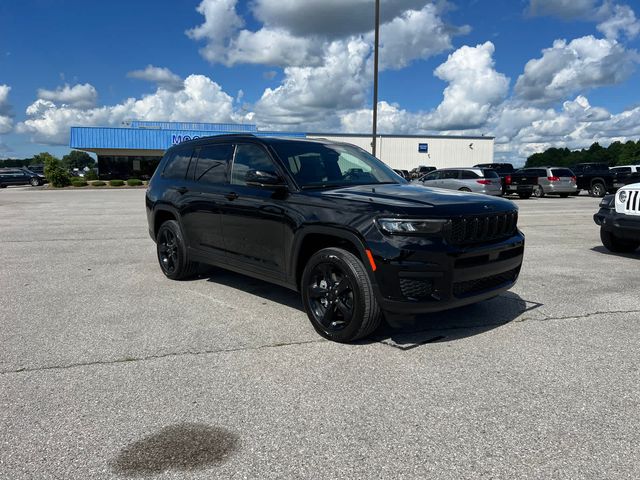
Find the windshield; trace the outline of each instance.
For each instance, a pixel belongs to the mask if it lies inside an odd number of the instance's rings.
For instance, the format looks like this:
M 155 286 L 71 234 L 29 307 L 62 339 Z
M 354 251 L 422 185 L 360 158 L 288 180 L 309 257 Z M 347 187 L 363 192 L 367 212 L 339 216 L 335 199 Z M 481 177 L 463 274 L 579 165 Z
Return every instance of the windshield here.
M 273 143 L 272 146 L 297 183 L 302 188 L 320 188 L 389 183 L 406 183 L 392 169 L 379 160 L 360 148 L 352 145 L 338 144 L 327 144 L 312 142 L 284 142 L 282 143 Z

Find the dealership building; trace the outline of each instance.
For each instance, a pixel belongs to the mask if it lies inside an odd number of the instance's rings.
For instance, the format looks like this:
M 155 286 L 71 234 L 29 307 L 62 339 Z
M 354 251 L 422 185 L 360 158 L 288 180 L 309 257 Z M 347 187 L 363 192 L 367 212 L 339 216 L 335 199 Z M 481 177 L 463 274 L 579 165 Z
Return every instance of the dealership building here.
M 71 127 L 70 147 L 97 154 L 99 174 L 103 178 L 147 178 L 152 175 L 166 149 L 182 142 L 202 137 L 226 134 L 251 134 L 257 136 L 273 136 L 295 138 L 323 139 L 354 144 L 366 150 L 371 151 L 371 135 L 359 134 L 281 132 L 259 130 L 256 125 L 242 124 L 229 124 L 131 121 L 120 127 Z M 376 135 L 376 156 L 393 168 L 410 170 L 420 165 L 434 166 L 438 168 L 472 166 L 479 163 L 489 163 L 493 161 L 494 137 L 486 136 L 412 135 Z

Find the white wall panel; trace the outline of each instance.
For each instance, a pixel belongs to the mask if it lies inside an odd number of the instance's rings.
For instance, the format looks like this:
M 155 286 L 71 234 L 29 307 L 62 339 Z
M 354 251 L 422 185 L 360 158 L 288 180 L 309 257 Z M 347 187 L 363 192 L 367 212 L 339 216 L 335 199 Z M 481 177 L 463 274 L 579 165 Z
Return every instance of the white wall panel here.
M 381 136 L 377 139 L 377 156 L 393 168 L 410 170 L 420 165 L 434 166 L 438 168 L 472 166 L 479 163 L 493 163 L 494 139 L 490 137 L 423 137 Z M 307 138 L 325 138 L 329 140 L 354 144 L 370 152 L 371 137 L 359 135 L 342 135 L 336 136 L 320 134 L 316 135 L 308 134 Z M 428 144 L 428 153 L 419 152 L 418 147 L 420 143 Z

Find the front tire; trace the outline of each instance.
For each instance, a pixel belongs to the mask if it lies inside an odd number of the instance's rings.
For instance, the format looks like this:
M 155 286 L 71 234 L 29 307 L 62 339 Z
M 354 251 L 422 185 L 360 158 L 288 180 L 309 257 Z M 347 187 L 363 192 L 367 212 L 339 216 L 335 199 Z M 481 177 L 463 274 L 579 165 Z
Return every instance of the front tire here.
M 609 251 L 616 253 L 629 253 L 633 252 L 640 246 L 640 242 L 624 240 L 618 238 L 611 232 L 605 230 L 601 228 L 600 233 L 600 237 L 603 244 Z
M 369 277 L 361 260 L 351 252 L 338 248 L 325 248 L 315 253 L 306 264 L 301 281 L 302 298 L 305 310 L 314 328 L 322 336 L 335 342 L 350 342 L 367 336 L 374 332 L 381 323 L 382 313 L 375 297 Z
M 34 177 L 30 179 L 30 185 L 36 187 L 41 185 L 40 180 L 37 178 Z
M 197 272 L 198 264 L 189 260 L 187 249 L 180 227 L 177 221 L 173 220 L 168 220 L 161 225 L 156 236 L 157 250 L 158 259 L 162 272 L 169 278 L 173 280 L 180 280 L 192 277 Z

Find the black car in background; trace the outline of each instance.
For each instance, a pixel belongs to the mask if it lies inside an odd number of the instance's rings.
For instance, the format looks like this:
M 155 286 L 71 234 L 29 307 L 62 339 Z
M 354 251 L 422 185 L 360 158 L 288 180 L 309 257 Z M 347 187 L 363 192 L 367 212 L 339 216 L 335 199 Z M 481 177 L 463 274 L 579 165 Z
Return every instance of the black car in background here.
M 198 262 L 215 265 L 299 291 L 308 316 L 314 328 L 327 339 L 344 342 L 371 335 L 385 316 L 408 315 L 445 310 L 491 298 L 512 287 L 518 278 L 524 253 L 524 237 L 517 227 L 518 211 L 514 203 L 500 198 L 410 185 L 382 162 L 356 146 L 323 140 L 260 138 L 250 135 L 226 135 L 187 141 L 168 150 L 150 181 L 145 200 L 150 235 L 155 242 L 160 269 L 168 278 L 178 280 L 195 275 Z
M 487 163 L 474 165 L 478 168 L 489 169 L 493 170 L 501 177 L 503 195 L 517 194 L 521 199 L 527 199 L 531 197 L 538 182 L 536 177 L 516 169 L 509 163 Z
M 5 188 L 12 185 L 27 185 L 38 186 L 45 183 L 44 178 L 29 170 L 17 168 L 0 168 L 0 188 Z
M 604 197 L 607 193 L 611 193 L 615 192 L 614 181 L 614 176 L 610 171 L 608 165 L 603 163 L 582 163 L 571 167 L 570 170 L 575 174 L 576 178 L 577 189 L 576 196 L 582 190 L 588 191 L 589 195 L 596 197 Z

